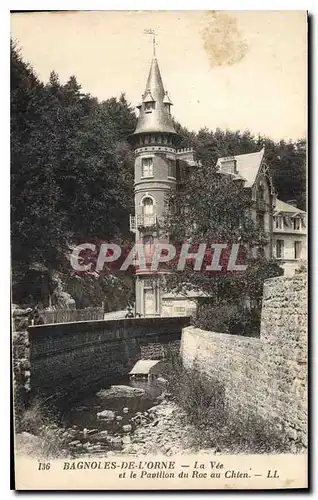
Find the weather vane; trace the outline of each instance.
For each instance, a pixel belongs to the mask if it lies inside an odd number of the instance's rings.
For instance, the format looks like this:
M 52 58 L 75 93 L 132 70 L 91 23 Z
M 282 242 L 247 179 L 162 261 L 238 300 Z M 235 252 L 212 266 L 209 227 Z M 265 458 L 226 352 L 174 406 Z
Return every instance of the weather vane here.
M 156 36 L 157 36 L 154 30 L 155 29 L 145 29 L 144 32 L 145 34 L 152 35 L 153 47 L 153 56 L 156 57 Z

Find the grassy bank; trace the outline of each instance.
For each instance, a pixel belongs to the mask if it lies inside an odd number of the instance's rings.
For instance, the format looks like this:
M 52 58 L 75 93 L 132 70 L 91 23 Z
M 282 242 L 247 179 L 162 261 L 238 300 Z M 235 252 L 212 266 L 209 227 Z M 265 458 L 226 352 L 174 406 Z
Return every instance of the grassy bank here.
M 27 407 L 21 414 L 18 422 L 16 425 L 16 433 L 24 438 L 22 443 L 26 442 L 28 454 L 33 454 L 46 458 L 56 458 L 68 456 L 67 447 L 68 442 L 70 439 L 65 428 L 61 426 L 58 412 L 54 408 L 50 406 L 43 400 L 39 398 L 34 398 Z

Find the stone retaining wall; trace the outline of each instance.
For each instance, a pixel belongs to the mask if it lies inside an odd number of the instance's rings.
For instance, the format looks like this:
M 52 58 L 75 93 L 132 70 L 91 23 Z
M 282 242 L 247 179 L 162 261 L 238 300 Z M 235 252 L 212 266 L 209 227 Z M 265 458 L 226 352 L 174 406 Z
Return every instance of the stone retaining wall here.
M 30 348 L 31 377 L 30 381 L 32 394 L 38 393 L 60 397 L 75 398 L 89 390 L 98 389 L 108 381 L 127 375 L 137 360 L 147 357 L 152 354 L 162 358 L 163 350 L 162 346 L 180 340 L 182 328 L 190 324 L 189 318 L 150 318 L 90 321 L 70 323 L 32 326 L 28 328 Z
M 186 367 L 195 367 L 209 376 L 211 381 L 216 379 L 224 385 L 226 401 L 233 412 L 242 411 L 248 414 L 256 414 L 275 424 L 279 430 L 284 430 L 297 449 L 307 447 L 307 284 L 306 275 L 302 274 L 296 276 L 275 278 L 265 281 L 264 289 L 260 338 L 258 339 L 200 330 L 190 326 L 182 331 L 181 354 Z

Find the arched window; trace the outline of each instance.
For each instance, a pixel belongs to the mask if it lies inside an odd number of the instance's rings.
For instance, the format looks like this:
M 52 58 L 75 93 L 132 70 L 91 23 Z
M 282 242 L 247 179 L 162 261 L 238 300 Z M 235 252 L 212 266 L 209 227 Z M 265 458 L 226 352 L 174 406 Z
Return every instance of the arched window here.
M 145 197 L 143 200 L 142 205 L 143 203 L 143 211 L 144 215 L 152 215 L 153 213 L 153 199 L 149 197 Z
M 145 197 L 142 202 L 143 220 L 145 226 L 150 226 L 154 224 L 155 222 L 154 217 L 155 219 L 154 210 L 154 206 L 153 199 L 149 197 Z

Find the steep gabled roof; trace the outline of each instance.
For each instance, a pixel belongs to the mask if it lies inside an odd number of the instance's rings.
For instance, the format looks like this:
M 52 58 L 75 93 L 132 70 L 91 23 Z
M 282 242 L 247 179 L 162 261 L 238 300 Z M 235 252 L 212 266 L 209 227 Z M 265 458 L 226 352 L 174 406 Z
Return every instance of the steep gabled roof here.
M 289 204 L 285 202 L 278 199 L 276 201 L 275 210 L 275 214 L 280 213 L 295 214 L 306 214 L 306 212 L 302 210 L 291 204 Z
M 237 155 L 230 157 L 236 160 L 236 167 L 239 175 L 246 181 L 245 186 L 248 187 L 252 187 L 254 184 L 262 162 L 264 155 L 264 147 L 259 152 Z M 218 158 L 217 165 L 220 169 L 222 161 L 226 161 L 228 157 Z

